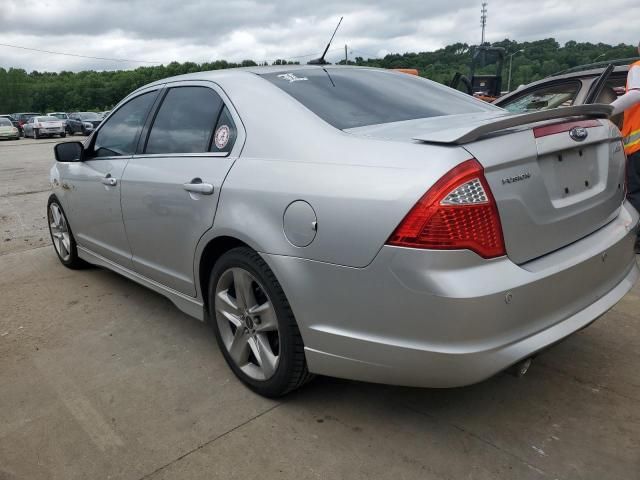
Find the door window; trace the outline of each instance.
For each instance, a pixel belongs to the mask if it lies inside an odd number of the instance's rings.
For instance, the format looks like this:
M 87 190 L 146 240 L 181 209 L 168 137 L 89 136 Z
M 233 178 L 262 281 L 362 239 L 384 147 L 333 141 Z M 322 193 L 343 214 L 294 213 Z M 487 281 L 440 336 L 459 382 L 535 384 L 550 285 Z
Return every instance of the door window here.
M 215 129 L 210 151 L 215 152 L 221 152 L 226 153 L 230 152 L 234 145 L 237 134 L 235 124 L 227 107 L 225 106 L 220 115 Z
M 208 152 L 213 139 L 214 130 L 223 102 L 219 95 L 211 89 L 206 87 L 176 87 L 169 90 L 157 114 L 150 132 L 145 151 L 148 154 L 197 153 Z
M 157 94 L 157 91 L 147 93 L 143 94 L 131 100 L 118 109 L 108 120 L 97 133 L 94 145 L 94 151 L 96 157 L 131 155 L 135 153 L 137 143 L 139 134 Z
M 572 106 L 581 86 L 581 82 L 571 82 L 567 83 L 541 86 L 505 103 L 500 103 L 500 106 L 511 112 L 518 113 L 523 113 L 556 108 Z

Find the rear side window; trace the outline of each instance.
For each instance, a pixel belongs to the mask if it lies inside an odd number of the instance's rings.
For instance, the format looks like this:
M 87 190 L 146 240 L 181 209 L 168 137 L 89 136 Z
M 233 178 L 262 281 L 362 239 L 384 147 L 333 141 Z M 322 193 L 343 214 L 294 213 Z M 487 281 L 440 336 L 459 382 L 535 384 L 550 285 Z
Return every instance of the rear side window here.
M 112 156 L 131 155 L 135 152 L 140 131 L 146 119 L 148 113 L 158 92 L 154 91 L 136 97 L 125 104 L 116 111 L 101 128 L 97 134 L 94 146 L 94 151 L 97 157 Z
M 343 129 L 422 118 L 487 111 L 496 111 L 495 107 L 456 91 L 417 76 L 400 73 L 363 69 L 319 68 L 297 69 L 291 72 L 269 73 L 261 76 L 290 95 L 325 121 L 337 128 Z
M 211 146 L 210 151 L 215 152 L 221 152 L 225 153 L 230 152 L 234 145 L 237 134 L 235 124 L 226 105 L 222 111 L 217 122 L 212 143 Z
M 206 87 L 177 87 L 169 90 L 157 114 L 150 132 L 145 153 L 150 154 L 179 153 L 199 153 L 208 152 L 212 141 L 214 131 L 223 103 L 219 95 L 211 89 Z

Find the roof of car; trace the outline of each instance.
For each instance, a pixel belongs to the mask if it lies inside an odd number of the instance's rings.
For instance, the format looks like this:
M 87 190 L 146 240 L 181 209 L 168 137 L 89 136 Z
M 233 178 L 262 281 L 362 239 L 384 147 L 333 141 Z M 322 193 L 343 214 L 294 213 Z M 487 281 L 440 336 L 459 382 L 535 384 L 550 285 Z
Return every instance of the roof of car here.
M 565 80 L 586 79 L 596 77 L 602 74 L 606 67 L 607 66 L 585 70 L 573 71 L 565 73 L 555 74 L 527 84 L 500 97 L 494 103 L 499 106 L 505 100 L 512 98 L 517 94 L 525 89 L 526 89 L 551 82 L 555 82 Z M 629 69 L 629 65 L 620 65 L 614 67 L 612 73 L 627 73 Z
M 180 75 L 161 79 L 143 86 L 139 90 L 161 84 L 170 82 L 183 81 L 213 80 L 221 78 L 229 79 L 235 76 L 243 76 L 249 74 L 254 74 L 259 75 L 263 74 L 286 73 L 323 68 L 326 70 L 338 69 L 369 70 L 398 73 L 391 70 L 372 67 L 355 66 L 333 65 L 329 64 L 325 65 L 304 65 L 294 64 L 290 65 L 254 66 L 204 71 Z
M 604 71 L 606 67 L 600 67 L 586 70 L 574 71 L 563 73 L 555 74 L 544 78 L 535 82 L 530 83 L 532 84 L 549 80 L 556 79 L 565 79 L 582 78 L 595 76 L 599 76 Z M 612 73 L 624 72 L 625 74 L 629 69 L 629 65 L 621 65 L 619 66 L 615 66 Z

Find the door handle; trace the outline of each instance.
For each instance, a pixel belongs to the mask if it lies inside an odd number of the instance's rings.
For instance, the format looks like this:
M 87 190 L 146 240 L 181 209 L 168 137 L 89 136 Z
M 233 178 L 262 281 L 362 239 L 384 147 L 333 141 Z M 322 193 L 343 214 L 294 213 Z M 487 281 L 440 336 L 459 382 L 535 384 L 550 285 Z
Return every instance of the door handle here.
M 214 191 L 214 185 L 207 183 L 203 183 L 200 178 L 194 178 L 188 183 L 183 184 L 183 187 L 186 191 L 208 195 L 212 194 Z
M 112 177 L 110 173 L 108 173 L 101 181 L 104 185 L 111 186 L 116 186 L 117 184 L 117 179 Z

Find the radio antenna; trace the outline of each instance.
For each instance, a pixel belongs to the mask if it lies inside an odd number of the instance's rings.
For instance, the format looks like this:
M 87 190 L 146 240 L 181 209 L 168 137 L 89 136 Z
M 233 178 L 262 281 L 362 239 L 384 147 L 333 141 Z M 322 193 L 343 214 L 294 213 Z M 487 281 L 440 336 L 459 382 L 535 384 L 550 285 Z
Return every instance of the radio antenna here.
M 311 60 L 307 63 L 310 65 L 325 65 L 329 63 L 325 60 L 325 57 L 329 49 L 335 35 L 337 31 L 340 26 L 343 19 L 343 17 L 341 17 L 322 55 L 322 56 L 316 59 Z

